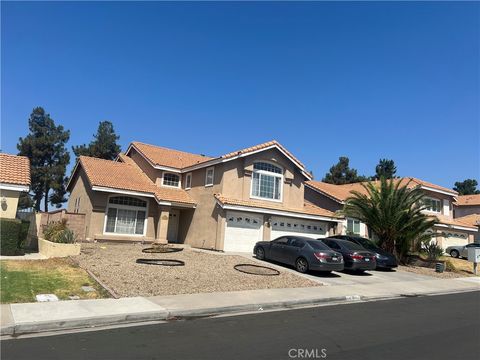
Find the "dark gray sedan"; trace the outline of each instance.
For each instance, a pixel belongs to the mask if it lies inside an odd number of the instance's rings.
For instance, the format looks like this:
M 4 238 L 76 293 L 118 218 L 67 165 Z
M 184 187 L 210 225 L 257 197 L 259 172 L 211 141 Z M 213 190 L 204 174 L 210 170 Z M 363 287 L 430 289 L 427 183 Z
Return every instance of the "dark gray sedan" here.
M 333 271 L 340 271 L 344 269 L 344 264 L 342 255 L 338 252 L 334 251 L 320 241 L 311 238 L 296 236 L 284 236 L 271 241 L 261 241 L 256 243 L 253 251 L 257 258 L 261 260 L 270 260 L 289 265 L 294 266 L 298 272 L 305 273 L 309 270 L 328 272 Z
M 376 267 L 376 258 L 374 253 L 367 250 L 361 246 L 355 243 L 345 240 L 336 239 L 332 238 L 327 238 L 325 239 L 321 239 L 327 246 L 334 250 L 339 252 L 343 255 L 345 264 L 345 269 L 352 270 L 360 272 L 367 270 L 374 270 Z

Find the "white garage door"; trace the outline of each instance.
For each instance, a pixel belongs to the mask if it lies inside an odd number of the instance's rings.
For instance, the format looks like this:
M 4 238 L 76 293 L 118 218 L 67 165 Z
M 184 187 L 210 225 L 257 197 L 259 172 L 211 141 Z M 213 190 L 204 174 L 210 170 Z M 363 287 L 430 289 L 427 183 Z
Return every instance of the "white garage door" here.
M 311 221 L 293 218 L 277 217 L 272 217 L 272 223 L 271 240 L 275 239 L 281 236 L 291 235 L 304 236 L 315 238 L 327 237 L 327 231 L 328 227 L 327 223 L 319 221 Z
M 445 249 L 450 246 L 463 246 L 468 244 L 468 239 L 466 235 L 465 234 L 453 233 L 441 233 L 444 237 L 442 243 L 442 248 Z
M 263 240 L 263 216 L 255 214 L 232 211 L 227 211 L 224 245 L 224 251 L 247 252 L 252 252 L 256 242 Z

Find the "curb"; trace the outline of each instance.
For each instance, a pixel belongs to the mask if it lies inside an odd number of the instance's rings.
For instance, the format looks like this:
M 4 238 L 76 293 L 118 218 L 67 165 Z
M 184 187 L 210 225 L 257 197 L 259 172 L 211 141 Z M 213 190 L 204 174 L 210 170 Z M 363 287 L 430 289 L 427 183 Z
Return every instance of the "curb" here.
M 326 303 L 359 301 L 363 298 L 358 295 L 351 295 L 349 296 L 340 296 L 336 297 L 273 302 L 256 304 L 246 304 L 230 306 L 180 310 L 164 310 L 154 311 L 132 314 L 113 315 L 50 321 L 38 322 L 28 322 L 12 325 L 5 326 L 0 329 L 0 335 L 7 335 L 16 336 L 24 334 L 45 332 L 50 331 L 70 330 L 82 328 L 92 328 L 104 326 L 153 321 L 164 321 L 184 319 L 190 319 L 246 312 L 279 309 L 290 309 L 310 305 L 317 305 Z

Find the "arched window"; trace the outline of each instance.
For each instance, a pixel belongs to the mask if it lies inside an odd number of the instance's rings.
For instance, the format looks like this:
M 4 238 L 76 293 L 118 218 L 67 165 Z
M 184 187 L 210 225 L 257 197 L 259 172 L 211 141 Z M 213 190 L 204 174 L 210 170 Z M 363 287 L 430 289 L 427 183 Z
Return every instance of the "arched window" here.
M 136 235 L 145 235 L 146 230 L 147 202 L 137 198 L 125 196 L 113 196 L 109 198 L 109 200 L 106 214 L 105 227 L 105 233 L 125 234 Z
M 255 162 L 253 168 L 252 182 L 251 189 L 251 197 L 272 200 L 281 200 L 283 181 L 283 170 L 279 167 L 270 163 L 264 162 Z
M 171 173 L 164 173 L 163 178 L 163 184 L 164 186 L 168 186 L 179 187 L 180 183 L 180 179 L 179 175 Z

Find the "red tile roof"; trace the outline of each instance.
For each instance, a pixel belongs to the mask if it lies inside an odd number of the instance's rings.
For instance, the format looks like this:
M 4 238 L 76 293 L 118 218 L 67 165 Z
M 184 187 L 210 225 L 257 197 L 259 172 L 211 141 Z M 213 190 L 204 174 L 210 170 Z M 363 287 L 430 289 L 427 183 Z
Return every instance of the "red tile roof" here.
M 479 206 L 480 204 L 480 194 L 477 194 L 473 195 L 462 195 L 457 197 L 456 205 L 459 206 Z
M 252 207 L 266 209 L 276 210 L 301 214 L 310 215 L 320 216 L 334 218 L 341 218 L 341 217 L 330 211 L 319 207 L 309 202 L 305 202 L 303 209 L 288 208 L 280 204 L 273 203 L 268 205 L 263 202 L 254 200 L 245 200 L 237 199 L 226 197 L 221 194 L 214 194 L 215 198 L 222 204 L 227 205 L 234 205 L 248 207 Z
M 173 188 L 159 187 L 152 182 L 131 159 L 121 154 L 118 162 L 83 156 L 80 156 L 79 163 L 84 170 L 91 185 L 95 186 L 121 190 L 133 191 L 153 195 L 159 201 L 164 201 L 194 205 L 195 203 L 185 190 Z
M 480 226 L 480 214 L 472 214 L 457 218 L 454 219 L 457 221 L 457 222 L 466 224 L 469 226 Z
M 142 154 L 152 163 L 155 165 L 175 168 L 180 169 L 188 167 L 212 160 L 211 157 L 176 150 L 138 142 L 132 142 L 133 147 L 137 149 Z
M 436 217 L 438 220 L 440 224 L 450 225 L 457 226 L 472 228 L 472 230 L 474 230 L 478 229 L 477 227 L 469 222 L 469 219 L 457 218 L 453 219 L 447 216 L 438 214 L 440 215 L 433 216 L 431 217 Z
M 339 202 L 343 202 L 350 196 L 352 191 L 356 191 L 366 195 L 368 193 L 362 184 L 366 184 L 368 182 L 360 183 L 356 183 L 340 185 L 331 184 L 317 181 L 308 181 L 307 185 L 322 193 L 323 193 Z M 402 178 L 394 179 L 395 184 L 396 183 L 400 182 L 401 185 L 407 185 L 408 188 L 414 188 L 420 186 L 426 187 L 450 193 L 453 197 L 458 193 L 453 190 L 415 178 L 407 177 Z M 378 186 L 380 185 L 380 181 L 373 181 L 369 182 Z
M 288 150 L 275 140 L 272 140 L 264 143 L 232 152 L 216 157 L 211 157 L 200 155 L 190 153 L 143 143 L 139 142 L 132 142 L 131 145 L 152 163 L 155 165 L 181 169 L 204 163 L 208 166 L 207 162 L 214 160 L 229 159 L 242 155 L 254 152 L 274 146 L 278 147 L 282 151 L 295 162 L 296 162 L 301 169 L 306 172 L 305 166 L 291 153 Z
M 0 183 L 9 184 L 30 186 L 31 182 L 30 175 L 30 162 L 28 158 L 24 156 L 20 156 L 12 155 L 4 153 L 0 153 Z

